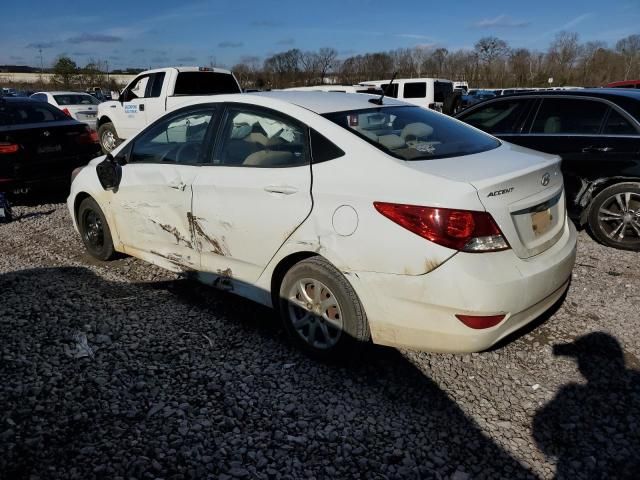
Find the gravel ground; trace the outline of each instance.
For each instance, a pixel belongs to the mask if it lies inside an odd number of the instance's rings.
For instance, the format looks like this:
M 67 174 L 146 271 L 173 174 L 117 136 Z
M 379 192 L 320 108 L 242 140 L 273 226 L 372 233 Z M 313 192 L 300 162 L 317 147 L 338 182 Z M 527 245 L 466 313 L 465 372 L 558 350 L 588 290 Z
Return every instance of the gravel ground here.
M 581 231 L 578 258 L 572 285 L 564 302 L 537 324 L 486 353 L 464 355 L 419 353 L 371 346 L 361 360 L 350 366 L 325 365 L 308 359 L 290 346 L 271 311 L 250 302 L 188 281 L 130 257 L 103 264 L 86 255 L 63 204 L 14 207 L 19 219 L 0 228 L 0 478 L 17 479 L 348 478 L 606 478 L 637 478 L 640 446 L 640 268 L 640 254 L 604 248 Z

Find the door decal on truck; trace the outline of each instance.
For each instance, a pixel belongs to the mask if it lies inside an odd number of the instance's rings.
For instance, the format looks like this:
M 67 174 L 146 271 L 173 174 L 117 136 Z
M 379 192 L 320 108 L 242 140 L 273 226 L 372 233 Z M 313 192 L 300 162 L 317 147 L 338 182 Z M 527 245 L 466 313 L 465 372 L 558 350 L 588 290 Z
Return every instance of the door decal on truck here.
M 138 112 L 138 105 L 136 104 L 124 104 L 124 108 L 125 114 L 134 114 Z

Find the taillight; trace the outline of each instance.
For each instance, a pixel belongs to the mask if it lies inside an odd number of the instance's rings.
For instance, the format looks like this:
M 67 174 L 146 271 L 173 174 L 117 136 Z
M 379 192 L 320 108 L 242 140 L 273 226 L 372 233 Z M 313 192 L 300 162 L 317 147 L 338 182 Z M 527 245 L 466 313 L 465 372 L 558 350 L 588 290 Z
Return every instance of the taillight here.
M 446 247 L 465 252 L 488 252 L 505 250 L 510 248 L 500 229 L 489 213 L 484 212 L 419 206 L 378 202 L 373 202 L 376 210 L 394 222 L 412 232 L 430 241 Z
M 455 316 L 463 323 L 467 326 L 474 329 L 483 329 L 492 327 L 499 324 L 506 316 L 506 315 L 479 316 L 471 315 L 456 314 Z
M 72 117 L 72 116 L 69 110 L 67 109 L 69 108 L 63 108 L 62 111 L 64 114 L 70 117 Z
M 12 143 L 0 142 L 0 154 L 10 154 L 15 153 L 19 150 L 20 146 L 17 144 Z
M 80 144 L 91 144 L 95 143 L 95 144 L 99 143 L 98 139 L 98 135 L 96 131 L 91 129 L 90 127 L 86 126 L 84 132 L 76 137 L 76 142 Z

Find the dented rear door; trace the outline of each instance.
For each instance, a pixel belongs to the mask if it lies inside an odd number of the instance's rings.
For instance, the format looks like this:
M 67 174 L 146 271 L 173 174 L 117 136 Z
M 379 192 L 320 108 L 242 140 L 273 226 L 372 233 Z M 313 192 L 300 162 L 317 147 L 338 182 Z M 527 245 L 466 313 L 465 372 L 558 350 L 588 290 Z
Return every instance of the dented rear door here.
M 255 282 L 268 263 L 287 239 L 308 216 L 312 208 L 310 157 L 305 126 L 275 111 L 247 106 L 230 106 L 221 123 L 216 149 L 212 151 L 210 165 L 201 167 L 193 186 L 193 218 L 194 244 L 201 252 L 201 270 L 248 283 Z

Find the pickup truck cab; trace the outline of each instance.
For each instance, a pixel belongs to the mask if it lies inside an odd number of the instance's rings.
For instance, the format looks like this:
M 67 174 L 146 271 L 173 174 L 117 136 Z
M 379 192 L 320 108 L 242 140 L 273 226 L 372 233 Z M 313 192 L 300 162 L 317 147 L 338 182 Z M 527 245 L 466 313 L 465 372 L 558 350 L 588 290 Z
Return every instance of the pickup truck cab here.
M 98 116 L 97 123 L 99 140 L 104 153 L 108 153 L 124 140 L 134 135 L 168 111 L 185 101 L 184 97 L 203 96 L 218 94 L 241 93 L 241 89 L 236 79 L 230 71 L 216 68 L 200 67 L 171 67 L 145 71 L 141 73 L 120 92 L 117 99 L 101 103 L 98 107 Z

